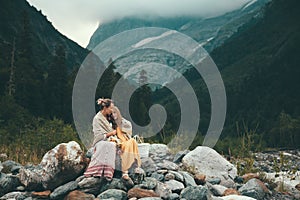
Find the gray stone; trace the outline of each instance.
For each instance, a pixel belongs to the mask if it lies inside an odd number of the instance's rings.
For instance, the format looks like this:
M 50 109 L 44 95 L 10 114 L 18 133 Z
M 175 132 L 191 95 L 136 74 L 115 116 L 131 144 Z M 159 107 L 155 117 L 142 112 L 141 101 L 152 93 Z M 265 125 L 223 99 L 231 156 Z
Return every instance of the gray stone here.
M 107 199 L 112 198 L 118 200 L 126 200 L 127 198 L 127 193 L 121 190 L 115 189 L 110 189 L 103 192 L 97 196 L 97 198 L 102 199 Z
M 183 176 L 184 180 L 185 187 L 186 186 L 197 186 L 197 185 L 193 177 L 187 172 L 183 171 L 179 171 L 179 173 Z
M 191 171 L 196 174 L 198 173 L 203 174 L 205 174 L 207 178 L 215 178 L 217 177 L 223 180 L 223 179 L 227 180 L 228 179 L 234 179 L 237 175 L 237 170 L 235 166 L 229 162 L 223 157 L 213 149 L 205 146 L 198 146 L 192 151 L 187 154 L 182 160 L 182 162 L 185 168 L 190 170 Z
M 150 190 L 154 190 L 156 188 L 157 184 L 158 181 L 154 178 L 148 177 L 146 177 L 142 183 L 141 185 L 140 183 L 141 188 Z
M 175 175 L 175 180 L 182 182 L 184 182 L 184 178 L 183 175 L 176 171 L 168 171 L 171 173 Z
M 209 191 L 206 187 L 202 186 L 189 186 L 187 187 L 181 191 L 180 198 L 184 198 L 190 200 L 209 200 L 211 197 L 210 193 L 209 195 Z
M 23 186 L 18 186 L 16 189 L 16 191 L 25 191 L 25 187 Z
M 222 196 L 225 190 L 229 188 L 226 187 L 221 185 L 213 185 L 209 183 L 206 184 L 209 189 L 212 193 L 213 195 L 218 196 Z
M 141 168 L 135 168 L 133 174 L 131 175 L 130 176 L 132 180 L 134 183 L 134 184 L 138 184 L 143 183 L 141 182 L 145 179 L 146 175 L 145 171 Z
M 168 199 L 171 200 L 179 200 L 180 198 L 179 194 L 175 193 L 172 193 L 169 197 Z
M 143 198 L 138 199 L 140 200 L 161 200 L 161 198 L 159 197 L 147 197 Z
M 174 180 L 168 180 L 170 181 L 166 181 L 165 183 L 167 186 L 171 191 L 179 194 L 184 188 L 184 184 L 178 181 Z
M 257 179 L 253 178 L 254 179 L 251 179 L 244 185 L 238 190 L 242 195 L 247 196 L 254 198 L 258 200 L 262 200 L 266 194 L 262 185 L 263 183 Z
M 2 173 L 0 179 L 0 196 L 2 196 L 7 193 L 14 191 L 16 188 L 17 187 L 21 185 L 18 177 L 14 175 L 7 175 Z
M 63 197 L 71 191 L 75 190 L 76 188 L 77 190 L 78 184 L 76 181 L 72 181 L 70 182 L 65 184 L 55 189 L 50 195 L 50 199 L 59 199 Z
M 13 170 L 11 170 L 15 167 L 18 167 L 20 169 L 21 166 L 22 168 L 22 165 L 16 162 L 11 160 L 8 160 L 2 163 L 3 168 L 3 172 L 6 173 L 13 173 Z
M 158 181 L 157 186 L 155 189 L 155 193 L 157 193 L 160 197 L 164 199 L 168 199 L 169 197 L 172 193 L 172 191 L 168 188 L 166 184 L 159 182 Z
M 9 193 L 8 193 L 1 197 L 0 200 L 10 200 L 8 199 L 15 200 L 23 200 L 27 198 L 29 196 L 24 192 L 11 192 Z
M 173 162 L 176 163 L 180 163 L 181 162 L 183 157 L 190 152 L 189 150 L 185 150 L 183 151 L 179 151 L 174 157 Z
M 143 168 L 147 176 L 149 176 L 158 169 L 157 168 L 157 167 L 155 163 L 152 159 L 148 157 L 149 158 L 143 158 L 141 159 L 142 163 L 141 167 Z
M 226 179 L 228 180 L 221 180 L 220 185 L 221 185 L 228 188 L 236 188 L 236 185 L 234 181 L 230 179 Z
M 208 182 L 214 185 L 216 184 L 220 184 L 221 183 L 221 179 L 219 178 L 210 178 L 206 180 Z
M 101 187 L 103 186 L 105 182 L 104 179 L 97 178 L 93 177 L 83 178 L 78 184 L 79 190 L 80 191 L 87 193 L 90 193 L 96 195 L 98 195 L 100 192 Z
M 179 166 L 176 164 L 170 161 L 166 160 L 165 159 L 162 163 L 158 163 L 157 166 L 158 168 L 163 169 L 171 170 L 176 171 L 179 169 Z
M 172 173 L 168 173 L 166 174 L 164 179 L 166 180 L 164 181 L 174 180 L 175 179 L 175 175 Z
M 170 150 L 167 145 L 163 144 L 151 144 L 149 148 L 149 156 L 157 156 L 161 158 L 165 157 L 171 154 Z
M 0 160 L 0 174 L 2 170 L 4 168 Z
M 113 178 L 111 182 L 107 182 L 103 184 L 99 193 L 101 193 L 107 190 L 112 189 L 117 189 L 125 191 L 129 190 L 128 189 L 126 186 L 126 184 L 120 179 Z
M 257 200 L 255 199 L 247 196 L 239 195 L 227 195 L 229 196 L 220 197 L 221 199 L 226 200 Z
M 158 181 L 164 181 L 164 175 L 162 174 L 160 174 L 156 172 L 155 171 L 152 175 L 151 173 L 151 177 L 156 179 Z

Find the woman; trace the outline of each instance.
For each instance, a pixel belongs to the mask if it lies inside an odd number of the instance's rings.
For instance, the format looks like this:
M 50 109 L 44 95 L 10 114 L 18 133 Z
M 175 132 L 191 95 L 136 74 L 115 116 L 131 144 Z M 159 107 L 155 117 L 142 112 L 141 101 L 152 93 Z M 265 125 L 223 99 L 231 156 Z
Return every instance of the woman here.
M 141 161 L 138 150 L 138 146 L 136 142 L 132 137 L 131 139 L 132 133 L 132 127 L 131 122 L 130 122 L 122 117 L 120 111 L 115 105 L 112 110 L 112 115 L 115 121 L 116 125 L 117 135 L 120 140 L 121 155 L 122 165 L 122 174 L 123 172 L 122 178 L 126 180 L 130 179 L 129 178 L 128 171 L 131 166 L 135 163 L 137 164 L 137 168 L 141 166 Z
M 113 142 L 109 142 L 108 138 L 116 134 L 116 130 L 113 129 L 106 117 L 111 115 L 114 106 L 112 100 L 108 99 L 98 99 L 97 102 L 100 108 L 100 110 L 95 116 L 93 120 L 93 127 L 94 139 L 93 144 L 94 152 L 92 156 L 88 167 L 84 175 L 87 177 L 93 176 L 96 177 L 104 177 L 108 180 L 112 180 L 114 172 L 115 166 L 116 148 L 116 144 Z

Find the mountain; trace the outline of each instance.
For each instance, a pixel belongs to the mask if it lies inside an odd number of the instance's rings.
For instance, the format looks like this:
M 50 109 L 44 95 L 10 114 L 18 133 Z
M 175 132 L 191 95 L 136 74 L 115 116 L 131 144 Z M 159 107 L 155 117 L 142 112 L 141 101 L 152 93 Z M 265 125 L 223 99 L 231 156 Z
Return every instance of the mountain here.
M 300 136 L 300 92 L 300 70 L 299 66 L 300 60 L 299 56 L 300 52 L 300 25 L 298 22 L 300 15 L 298 11 L 300 8 L 300 2 L 296 0 L 273 0 L 266 8 L 264 17 L 252 26 L 244 27 L 234 34 L 222 45 L 211 52 L 211 56 L 220 70 L 225 86 L 227 98 L 227 113 L 225 125 L 222 136 L 230 138 L 225 142 L 227 147 L 230 143 L 234 145 L 239 145 L 239 143 L 233 143 L 238 136 L 249 137 L 251 146 L 258 146 L 299 148 Z M 201 112 L 200 131 L 205 134 L 210 118 L 210 101 L 208 92 L 203 81 L 194 69 L 189 69 L 185 75 L 197 93 Z M 167 108 L 176 108 L 176 103 L 172 95 L 166 89 L 162 89 L 156 93 L 156 99 L 165 104 Z M 169 109 L 173 118 L 180 119 L 178 110 Z M 176 123 L 170 122 L 170 127 L 176 127 Z M 186 88 L 182 88 L 182 93 Z
M 161 27 L 179 31 L 191 37 L 201 44 L 204 44 L 215 39 L 214 44 L 207 48 L 208 52 L 221 44 L 241 27 L 256 18 L 262 17 L 263 13 L 263 6 L 272 0 L 253 0 L 240 8 L 231 12 L 226 13 L 220 16 L 210 18 L 190 17 L 183 16 L 173 17 L 133 17 L 127 17 L 101 24 L 92 36 L 87 47 L 89 49 L 95 48 L 99 43 L 112 36 L 121 32 L 141 27 Z
M 238 9 L 220 16 L 209 18 L 190 17 L 182 16 L 166 18 L 162 17 L 150 17 L 146 18 L 132 17 L 128 17 L 101 24 L 92 36 L 87 47 L 89 49 L 94 49 L 97 45 L 110 37 L 127 30 L 143 27 L 159 27 L 174 30 L 187 35 L 195 40 L 209 52 L 222 44 L 242 27 L 251 26 L 261 19 L 264 11 L 263 7 L 270 0 L 254 0 Z M 133 51 L 128 55 L 124 55 L 118 58 L 113 62 L 116 67 L 116 71 L 123 75 L 126 73 L 131 82 L 137 84 L 139 79 L 139 75 L 145 63 L 157 63 L 168 66 L 182 73 L 191 67 L 189 63 L 185 61 L 179 56 L 172 53 L 155 49 L 142 49 L 144 50 Z M 165 70 L 161 70 L 160 73 L 167 77 L 163 84 L 167 84 L 179 76 L 171 75 Z M 125 48 L 126 42 L 120 42 L 115 48 L 115 52 L 119 49 Z M 150 69 L 148 72 L 149 79 L 157 80 L 155 73 L 149 73 Z M 160 36 L 156 38 L 161 40 L 164 34 L 168 35 L 168 29 L 164 32 L 160 33 Z M 112 40 L 110 44 L 105 44 L 108 46 L 114 45 Z M 132 40 L 132 38 L 124 38 L 124 40 Z M 175 42 L 179 38 L 173 38 Z M 147 40 L 147 38 L 142 38 L 143 40 Z M 156 70 L 153 67 L 152 71 Z M 142 41 L 136 41 L 137 43 Z
M 25 0 L 1 0 L 0 15 L 0 85 L 0 95 L 3 96 L 7 95 L 13 97 L 16 103 L 29 110 L 29 112 L 35 115 L 54 115 L 60 118 L 64 115 L 68 115 L 69 121 L 71 113 L 70 110 L 61 111 L 62 107 L 69 107 L 71 96 L 72 78 L 74 78 L 74 74 L 81 64 L 83 60 L 89 52 L 88 50 L 83 48 L 57 31 L 42 13 L 32 6 Z
M 65 36 L 58 32 L 42 13 L 32 6 L 25 0 L 1 0 L 0 14 L 1 18 L 0 23 L 0 43 L 1 47 L 12 45 L 15 38 L 16 45 L 18 48 L 20 42 L 18 39 L 22 33 L 24 27 L 24 23 L 29 23 L 28 26 L 31 35 L 30 36 L 32 44 L 31 50 L 33 51 L 34 61 L 38 63 L 44 63 L 47 58 L 47 55 L 54 55 L 55 45 L 64 45 L 66 52 L 66 56 L 67 62 L 69 69 L 72 69 L 80 64 L 84 58 L 88 51 L 84 49 L 76 43 L 72 41 Z

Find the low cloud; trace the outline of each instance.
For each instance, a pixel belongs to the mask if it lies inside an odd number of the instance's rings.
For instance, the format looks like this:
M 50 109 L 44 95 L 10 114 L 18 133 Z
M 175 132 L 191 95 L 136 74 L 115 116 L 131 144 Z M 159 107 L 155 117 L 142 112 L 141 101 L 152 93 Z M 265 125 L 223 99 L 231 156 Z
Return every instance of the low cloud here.
M 157 16 L 168 17 L 185 15 L 186 16 L 191 16 L 210 17 L 219 15 L 238 8 L 252 0 L 87 0 L 89 1 L 80 0 L 27 0 L 30 4 L 35 6 L 37 9 L 42 11 L 59 31 L 76 41 L 83 46 L 86 46 L 90 36 L 96 28 L 98 23 L 101 23 L 128 16 Z M 85 39 L 80 40 L 72 38 L 77 34 L 76 38 L 80 37 Z

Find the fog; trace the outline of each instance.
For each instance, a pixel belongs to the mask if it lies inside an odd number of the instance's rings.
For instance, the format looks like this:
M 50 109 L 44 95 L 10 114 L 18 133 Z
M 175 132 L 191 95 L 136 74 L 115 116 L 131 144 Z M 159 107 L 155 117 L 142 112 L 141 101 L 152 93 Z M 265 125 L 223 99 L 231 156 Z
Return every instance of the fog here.
M 32 5 L 42 12 L 60 32 L 84 47 L 88 44 L 89 39 L 100 23 L 106 22 L 127 16 L 160 16 L 164 17 L 181 16 L 183 15 L 188 16 L 213 17 L 230 11 L 238 8 L 252 0 L 87 0 L 89 1 L 77 0 L 26 0 Z

